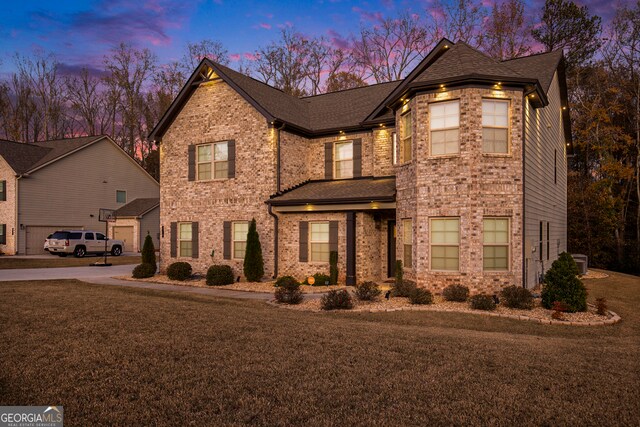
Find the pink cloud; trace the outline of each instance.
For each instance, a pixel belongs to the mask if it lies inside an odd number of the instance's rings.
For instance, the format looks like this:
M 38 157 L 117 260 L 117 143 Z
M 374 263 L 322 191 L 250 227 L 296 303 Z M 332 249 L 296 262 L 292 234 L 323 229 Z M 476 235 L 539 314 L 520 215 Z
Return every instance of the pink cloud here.
M 235 62 L 240 60 L 241 56 L 240 54 L 230 54 L 229 57 L 230 60 Z
M 363 20 L 373 22 L 379 22 L 383 20 L 383 16 L 382 13 L 378 12 L 371 12 L 363 9 L 359 7 L 354 7 L 353 6 L 352 11 L 359 14 L 360 15 L 360 19 Z
M 289 28 L 293 28 L 294 24 L 293 23 L 289 21 L 284 21 L 286 22 L 277 25 L 278 28 L 282 29 Z
M 330 29 L 326 32 L 329 36 L 331 44 L 337 48 L 342 49 L 349 49 L 350 45 L 349 41 L 336 31 L 332 29 Z
M 259 27 L 265 29 L 269 30 L 273 27 L 270 24 L 266 23 L 261 23 L 260 22 Z
M 252 61 L 255 61 L 257 58 L 255 54 L 247 52 L 246 51 L 243 55 L 245 59 Z

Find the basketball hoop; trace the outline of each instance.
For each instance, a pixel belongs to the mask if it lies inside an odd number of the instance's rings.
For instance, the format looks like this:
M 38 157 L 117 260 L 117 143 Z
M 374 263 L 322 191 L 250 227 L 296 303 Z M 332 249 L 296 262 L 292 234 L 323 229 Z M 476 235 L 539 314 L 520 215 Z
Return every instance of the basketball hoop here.
M 99 211 L 99 221 L 102 222 L 115 222 L 116 220 L 116 212 L 114 209 L 110 209 L 100 208 Z

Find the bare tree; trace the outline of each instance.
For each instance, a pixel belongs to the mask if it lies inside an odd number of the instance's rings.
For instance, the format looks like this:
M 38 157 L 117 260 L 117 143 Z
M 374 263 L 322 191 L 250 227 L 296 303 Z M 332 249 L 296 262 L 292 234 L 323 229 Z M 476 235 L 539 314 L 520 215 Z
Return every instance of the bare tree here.
M 483 42 L 482 25 L 487 15 L 481 3 L 473 0 L 436 0 L 432 6 L 431 10 L 427 10 L 428 26 L 428 32 L 433 40 L 438 40 L 444 36 L 454 42 L 461 41 L 477 48 L 481 46 Z
M 353 40 L 353 49 L 352 53 L 355 62 L 367 72 L 366 78 L 373 77 L 377 83 L 397 80 L 403 78 L 408 70 L 423 58 L 428 49 L 433 44 L 429 37 L 418 15 L 403 14 L 395 18 L 386 18 L 380 23 L 371 27 L 362 27 L 359 36 Z
M 198 42 L 187 44 L 186 51 L 181 63 L 187 74 L 191 74 L 203 58 L 207 58 L 215 62 L 225 65 L 229 63 L 228 51 L 221 42 L 208 39 L 204 39 Z
M 501 60 L 505 60 L 523 56 L 530 53 L 532 41 L 531 36 L 531 31 L 532 25 L 525 17 L 524 8 L 524 4 L 522 0 L 505 0 L 503 3 L 494 3 L 491 13 L 483 25 L 483 47 L 486 53 L 496 59 Z
M 357 74 L 345 71 L 341 71 L 333 74 L 328 77 L 326 84 L 326 92 L 331 92 L 354 88 L 360 87 L 367 86 L 367 83 L 359 76 Z
M 101 125 L 101 116 L 104 115 L 106 110 L 101 86 L 102 82 L 100 78 L 91 75 L 87 68 L 83 68 L 79 76 L 67 76 L 65 81 L 71 112 L 77 124 L 80 126 L 82 133 L 89 135 L 95 135 L 105 130 Z
M 308 73 L 309 40 L 292 29 L 282 29 L 281 38 L 265 47 L 260 48 L 256 53 L 255 70 L 260 79 L 267 84 L 271 84 L 289 94 L 300 96 L 306 94 L 305 85 Z

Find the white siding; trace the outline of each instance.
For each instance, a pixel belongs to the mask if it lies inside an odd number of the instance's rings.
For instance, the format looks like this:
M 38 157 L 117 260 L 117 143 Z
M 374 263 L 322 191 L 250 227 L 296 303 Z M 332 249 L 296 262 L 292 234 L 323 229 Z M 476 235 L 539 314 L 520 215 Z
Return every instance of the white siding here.
M 127 190 L 127 202 L 140 198 L 150 198 L 159 197 L 159 184 L 134 163 L 127 155 L 107 139 L 103 139 L 60 160 L 32 173 L 29 177 L 20 179 L 19 196 L 19 223 L 25 226 L 36 225 L 76 224 L 88 229 L 103 231 L 106 225 L 98 221 L 98 212 L 100 208 L 116 209 L 124 205 L 116 203 L 116 190 Z M 25 230 L 19 230 L 19 253 L 25 253 L 26 240 Z
M 158 250 L 159 246 L 160 209 L 159 206 L 154 209 L 143 216 L 140 220 L 139 236 L 140 242 L 139 246 L 142 251 L 143 244 L 148 232 L 151 235 L 155 249 Z
M 564 129 L 562 125 L 562 109 L 558 77 L 556 72 L 548 93 L 549 105 L 544 108 L 533 109 L 527 100 L 525 108 L 525 179 L 524 192 L 525 228 L 524 249 L 527 286 L 534 287 L 541 273 L 548 269 L 559 253 L 566 250 L 567 216 L 567 162 Z M 540 246 L 539 229 L 540 221 L 543 221 L 543 259 L 540 260 Z M 547 257 L 546 233 L 547 221 L 550 225 L 550 233 L 549 256 Z M 554 183 L 554 156 L 557 156 L 557 175 Z

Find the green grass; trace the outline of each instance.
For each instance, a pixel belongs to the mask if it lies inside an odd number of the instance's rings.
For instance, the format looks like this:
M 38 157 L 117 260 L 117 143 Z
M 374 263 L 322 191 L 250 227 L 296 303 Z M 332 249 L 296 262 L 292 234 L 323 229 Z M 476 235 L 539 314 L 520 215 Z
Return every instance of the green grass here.
M 16 258 L 12 256 L 0 257 L 0 269 L 17 269 L 40 268 L 74 267 L 87 266 L 95 262 L 103 260 L 104 256 L 87 256 L 83 258 L 76 258 L 71 255 L 63 258 L 51 255 L 51 258 Z M 114 265 L 133 264 L 138 264 L 142 261 L 140 256 L 120 256 L 118 257 L 108 256 L 108 262 Z
M 551 326 L 468 314 L 421 312 L 365 313 L 305 313 L 275 308 L 262 303 L 147 290 L 90 285 L 72 281 L 0 283 L 0 405 L 64 405 L 66 425 L 325 425 L 435 425 L 448 424 L 533 425 L 635 425 L 640 418 L 638 373 L 640 369 L 640 279 L 615 273 L 608 279 L 587 282 L 591 300 L 606 295 L 611 308 L 624 318 L 619 325 L 596 327 Z

